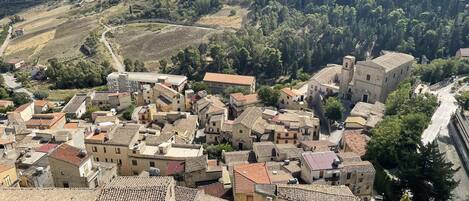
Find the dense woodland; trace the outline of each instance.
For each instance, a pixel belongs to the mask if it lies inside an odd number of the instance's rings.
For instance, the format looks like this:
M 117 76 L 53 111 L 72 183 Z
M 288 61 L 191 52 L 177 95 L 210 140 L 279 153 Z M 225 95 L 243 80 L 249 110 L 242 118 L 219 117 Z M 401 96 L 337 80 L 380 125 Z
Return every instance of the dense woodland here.
M 295 1 L 257 0 L 251 4 L 251 16 L 249 24 L 237 32 L 216 36 L 210 42 L 199 47 L 190 47 L 182 51 L 173 58 L 173 64 L 177 67 L 174 72 L 183 74 L 200 79 L 205 71 L 210 71 L 254 75 L 263 80 L 275 79 L 284 76 L 296 79 L 299 70 L 311 72 L 330 62 L 340 63 L 343 56 L 350 54 L 362 59 L 379 55 L 381 50 L 393 50 L 412 54 L 419 59 L 424 55 L 429 59 L 444 58 L 454 55 L 458 48 L 469 46 L 469 16 L 464 13 L 465 2 L 457 0 L 423 0 L 419 1 L 397 0 L 305 0 Z M 206 57 L 211 57 L 215 62 L 205 62 Z

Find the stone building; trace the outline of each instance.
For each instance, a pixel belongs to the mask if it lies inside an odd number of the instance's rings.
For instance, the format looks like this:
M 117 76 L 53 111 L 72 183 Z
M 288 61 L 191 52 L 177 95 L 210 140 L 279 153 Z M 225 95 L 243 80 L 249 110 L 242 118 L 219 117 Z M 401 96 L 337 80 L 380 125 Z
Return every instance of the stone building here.
M 203 80 L 208 86 L 209 91 L 213 93 L 221 93 L 226 89 L 230 87 L 240 87 L 246 89 L 246 91 L 250 93 L 254 93 L 255 92 L 256 82 L 255 77 L 251 76 L 233 75 L 227 74 L 213 73 L 207 72 L 205 75 Z
M 87 188 L 94 188 L 98 186 L 98 177 L 99 171 L 93 167 L 91 155 L 86 153 L 86 151 L 80 149 L 66 144 L 62 144 L 53 151 L 49 156 L 49 162 L 54 183 L 56 187 L 60 187 L 67 188 L 73 187 L 78 188 L 78 187 Z
M 340 96 L 345 99 L 355 102 L 359 101 L 373 103 L 377 101 L 384 102 L 389 94 L 398 87 L 398 85 L 410 75 L 414 57 L 408 54 L 393 52 L 388 52 L 383 55 L 374 59 L 365 61 L 359 61 L 355 64 L 355 57 L 349 56 L 344 57 L 340 81 Z
M 286 87 L 280 90 L 280 95 L 278 103 L 279 107 L 279 108 L 284 109 L 301 110 L 307 108 L 307 105 L 304 99 L 304 95 L 299 92 L 298 90 Z
M 373 186 L 375 175 L 375 170 L 372 164 L 368 161 L 362 161 L 358 155 L 352 152 L 342 153 L 337 154 L 332 151 L 326 151 L 324 152 L 306 152 L 301 155 L 301 177 L 306 183 L 313 184 L 345 185 L 349 187 L 353 194 L 359 197 L 363 200 L 371 200 Z
M 127 72 L 121 73 L 117 72 L 113 72 L 107 76 L 107 85 L 110 91 L 115 92 L 137 92 L 141 90 L 143 85 L 148 85 L 153 86 L 157 83 L 163 84 L 179 92 L 183 91 L 184 88 L 187 83 L 187 77 L 185 76 L 177 75 L 163 74 L 147 72 Z

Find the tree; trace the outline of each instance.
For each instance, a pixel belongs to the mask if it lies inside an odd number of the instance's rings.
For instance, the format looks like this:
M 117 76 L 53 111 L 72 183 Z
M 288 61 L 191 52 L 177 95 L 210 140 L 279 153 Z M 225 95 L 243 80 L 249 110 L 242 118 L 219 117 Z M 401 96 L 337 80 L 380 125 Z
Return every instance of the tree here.
M 338 121 L 342 120 L 343 116 L 343 113 L 345 110 L 342 104 L 338 98 L 334 97 L 329 97 L 326 101 L 324 108 L 325 114 L 326 117 L 330 120 L 334 121 Z
M 159 61 L 160 67 L 160 72 L 162 73 L 166 73 L 167 71 L 168 63 L 166 59 L 162 59 Z
M 440 153 L 437 142 L 433 142 L 426 145 L 421 145 L 419 149 L 419 153 L 416 158 L 416 169 L 412 168 L 408 169 L 400 168 L 401 188 L 409 188 L 414 196 L 413 201 L 439 200 L 449 200 L 453 197 L 452 192 L 460 182 L 454 180 L 454 174 L 457 170 L 452 169 L 453 165 L 452 163 L 446 161 L 444 153 Z
M 469 109 L 469 92 L 467 91 L 465 92 L 464 92 L 460 94 L 455 96 L 456 99 L 459 104 L 462 107 L 466 110 Z
M 22 92 L 16 92 L 14 93 L 13 94 L 12 99 L 16 106 L 17 105 L 22 105 L 27 103 L 32 102 L 32 100 L 28 93 Z
M 29 72 L 19 71 L 21 72 L 16 72 L 15 74 L 16 80 L 22 84 L 22 86 L 26 86 L 25 87 L 29 85 L 31 80 L 30 81 L 31 74 Z
M 133 104 L 125 110 L 122 115 L 122 117 L 126 120 L 130 120 L 128 121 L 132 120 L 132 116 L 133 112 L 135 109 L 135 105 Z
M 49 95 L 50 94 L 46 91 L 35 91 L 33 94 L 35 99 L 37 99 L 41 100 L 46 99 Z
M 266 105 L 269 106 L 277 106 L 278 101 L 280 96 L 280 92 L 279 91 L 267 86 L 263 86 L 257 91 L 259 99 Z
M 205 151 L 205 152 L 208 156 L 209 159 L 221 159 L 223 150 L 224 151 L 226 152 L 230 152 L 234 151 L 234 148 L 230 145 L 232 144 L 219 144 L 215 145 L 210 145 L 206 146 Z
M 195 82 L 191 85 L 193 86 L 191 88 L 195 91 L 193 92 L 203 91 L 201 90 L 206 90 L 208 89 L 208 85 L 206 83 L 202 82 Z

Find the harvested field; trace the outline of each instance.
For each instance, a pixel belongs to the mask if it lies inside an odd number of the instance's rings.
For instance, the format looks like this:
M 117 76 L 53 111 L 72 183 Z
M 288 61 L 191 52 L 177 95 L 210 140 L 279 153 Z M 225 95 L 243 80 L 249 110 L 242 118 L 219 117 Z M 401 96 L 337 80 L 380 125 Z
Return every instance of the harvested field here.
M 144 61 L 151 70 L 156 70 L 159 60 L 164 59 L 168 59 L 180 50 L 192 45 L 196 45 L 206 41 L 210 35 L 216 32 L 216 30 L 193 27 L 166 25 L 155 23 L 147 23 L 143 24 L 133 24 L 119 29 L 113 33 L 114 37 L 111 40 L 117 47 L 119 54 L 124 58 L 138 59 Z
M 49 41 L 53 39 L 56 31 L 55 32 L 55 29 L 30 37 L 28 37 L 22 40 L 14 40 L 11 42 L 6 50 L 6 55 L 12 55 L 18 52 L 26 50 L 31 50 L 32 52 L 31 56 L 32 56 L 45 46 Z
M 46 63 L 48 59 L 55 57 L 60 58 L 73 58 L 81 56 L 79 49 L 84 40 L 90 32 L 98 27 L 96 16 L 84 17 L 79 17 L 70 15 L 71 12 L 75 12 L 80 9 L 69 5 L 55 7 L 39 6 L 23 12 L 19 13 L 26 21 L 16 24 L 13 28 L 24 28 L 24 35 L 12 40 L 5 53 L 6 58 L 21 58 L 27 61 L 32 61 L 38 58 L 40 63 Z
M 219 26 L 223 28 L 227 28 L 240 29 L 242 25 L 244 20 L 246 19 L 248 13 L 248 9 L 237 6 L 224 5 L 222 9 L 214 14 L 205 16 L 201 18 L 196 22 L 199 24 L 210 25 L 214 25 Z M 235 13 L 235 15 L 231 16 L 232 9 Z
M 55 36 L 53 40 L 49 41 L 38 55 L 41 63 L 45 63 L 49 59 L 54 57 L 63 58 L 67 58 L 74 57 L 81 54 L 79 49 L 85 39 L 93 29 L 97 28 L 97 20 L 93 17 L 85 17 L 87 18 L 82 18 L 71 20 L 58 26 L 56 30 Z

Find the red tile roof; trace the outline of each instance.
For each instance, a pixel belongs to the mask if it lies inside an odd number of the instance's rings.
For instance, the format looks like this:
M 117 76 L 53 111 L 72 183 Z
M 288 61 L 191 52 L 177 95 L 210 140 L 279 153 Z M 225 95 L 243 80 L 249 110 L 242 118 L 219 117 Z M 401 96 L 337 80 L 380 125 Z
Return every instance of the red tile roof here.
M 27 103 L 22 105 L 17 108 L 16 108 L 14 112 L 21 112 L 25 110 L 27 108 L 33 103 L 31 102 L 29 103 Z
M 4 172 L 11 169 L 15 167 L 13 164 L 0 164 L 0 173 L 3 172 Z
M 26 122 L 26 127 L 28 128 L 41 129 L 47 129 L 54 128 L 60 120 L 65 118 L 65 113 L 50 113 L 46 114 L 35 114 L 31 119 Z
M 39 107 L 43 107 L 47 105 L 50 107 L 52 104 L 52 103 L 46 100 L 35 100 L 34 103 L 35 106 Z
M 87 154 L 84 156 L 80 156 L 80 149 L 67 144 L 62 144 L 49 155 L 49 157 L 59 160 L 67 162 L 76 166 L 80 166 L 82 162 L 83 162 L 91 156 L 92 155 Z
M 363 134 L 356 132 L 344 132 L 344 136 L 343 137 L 346 148 L 348 148 L 351 150 L 347 150 L 345 151 L 350 151 L 355 153 L 361 156 L 365 155 L 366 151 L 366 146 L 367 142 L 364 134 Z
M 199 186 L 198 189 L 203 190 L 205 194 L 210 195 L 215 197 L 219 197 L 219 198 L 223 196 L 227 193 L 228 190 L 225 189 L 223 184 L 219 182 L 215 182 L 217 183 L 214 183 L 202 186 Z
M 13 105 L 13 102 L 8 100 L 0 100 L 0 107 L 6 107 L 10 105 Z
M 282 89 L 281 90 L 281 91 L 291 97 L 297 96 L 300 95 L 297 91 L 298 90 L 291 89 L 287 87 Z
M 255 77 L 251 76 L 234 75 L 228 74 L 213 73 L 207 72 L 204 77 L 203 81 L 210 82 L 224 83 L 238 85 L 246 85 L 248 86 L 254 83 L 255 81 Z
M 54 149 L 59 145 L 55 144 L 46 144 L 44 145 L 43 145 L 36 149 L 37 152 L 49 153 L 49 152 Z
M 70 123 L 66 123 L 64 126 L 65 129 L 73 129 L 78 128 L 78 123 L 74 122 Z
M 268 171 L 265 163 L 254 163 L 250 164 L 239 164 L 234 166 L 234 180 L 235 184 L 234 192 L 241 192 L 248 193 L 253 192 L 254 188 L 254 184 L 269 184 L 271 183 Z
M 255 103 L 260 101 L 257 94 L 251 94 L 245 95 L 241 93 L 234 93 L 229 95 L 232 97 L 233 97 L 233 99 L 239 102 L 241 101 L 245 101 L 247 105 L 248 104 Z

